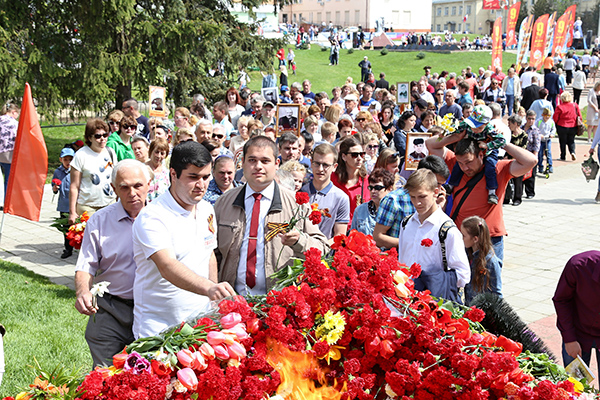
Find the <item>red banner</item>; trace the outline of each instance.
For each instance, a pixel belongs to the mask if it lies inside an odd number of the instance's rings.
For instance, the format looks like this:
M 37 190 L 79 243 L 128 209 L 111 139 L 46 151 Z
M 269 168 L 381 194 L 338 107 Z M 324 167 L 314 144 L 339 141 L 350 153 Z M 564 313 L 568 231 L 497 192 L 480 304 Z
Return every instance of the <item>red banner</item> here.
M 533 28 L 530 55 L 531 53 L 530 65 L 535 67 L 538 70 L 541 66 L 545 57 L 543 53 L 545 50 L 547 27 L 549 15 L 546 14 L 539 17 L 534 23 Z
M 48 168 L 48 158 L 47 149 L 33 101 L 30 86 L 26 82 L 16 139 L 4 208 L 4 213 L 15 215 L 34 221 L 39 221 L 44 186 Z
M 493 26 L 492 41 L 492 65 L 494 72 L 497 67 L 502 68 L 502 18 L 498 17 L 495 22 Z
M 517 2 L 511 6 L 508 12 L 507 28 L 507 39 L 506 46 L 516 45 L 517 43 L 515 31 L 521 4 L 521 2 Z
M 568 7 L 565 12 L 565 15 L 568 15 L 569 18 L 567 27 L 567 31 L 570 35 L 567 43 L 567 47 L 569 47 L 572 45 L 573 35 L 573 26 L 575 21 L 576 15 L 576 8 L 577 6 L 575 4 Z
M 552 57 L 559 55 L 562 59 L 563 55 L 563 48 L 565 43 L 570 16 L 565 13 L 558 20 L 556 24 L 552 49 Z
M 500 4 L 500 0 L 483 0 L 483 9 L 494 10 L 500 9 L 501 8 Z

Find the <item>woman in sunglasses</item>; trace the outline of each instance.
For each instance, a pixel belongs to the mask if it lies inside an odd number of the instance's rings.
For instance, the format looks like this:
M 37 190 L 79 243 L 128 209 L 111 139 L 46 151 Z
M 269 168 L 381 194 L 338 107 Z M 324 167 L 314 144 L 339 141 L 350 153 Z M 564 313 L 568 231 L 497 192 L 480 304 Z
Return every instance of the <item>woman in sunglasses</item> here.
M 353 216 L 350 230 L 355 229 L 367 235 L 373 235 L 378 208 L 381 200 L 394 189 L 394 178 L 393 174 L 386 170 L 381 168 L 375 168 L 368 179 L 369 184 L 368 189 L 371 196 L 371 200 L 357 207 Z
M 137 128 L 137 122 L 132 116 L 124 116 L 120 121 L 119 126 L 119 130 L 111 134 L 106 142 L 106 146 L 114 150 L 117 156 L 117 161 L 120 161 L 124 159 L 134 159 L 135 157 L 131 144 L 131 139 L 136 132 Z
M 114 166 L 117 162 L 117 157 L 113 149 L 105 147 L 110 133 L 108 124 L 98 118 L 89 119 L 86 125 L 84 139 L 86 145 L 77 151 L 71 165 L 71 182 L 69 198 L 69 224 L 73 224 L 78 217 L 86 210 L 90 216 L 98 210 L 114 202 L 115 194 L 111 186 L 111 174 Z
M 347 136 L 340 143 L 337 168 L 335 172 L 331 177 L 333 184 L 338 187 L 348 195 L 350 200 L 350 221 L 356 207 L 371 199 L 370 194 L 367 188 L 368 184 L 368 177 L 365 164 L 365 152 L 361 143 L 358 139 L 353 136 Z
M 108 114 L 107 119 L 108 126 L 109 126 L 110 133 L 119 131 L 119 124 L 125 115 L 121 110 L 115 109 Z

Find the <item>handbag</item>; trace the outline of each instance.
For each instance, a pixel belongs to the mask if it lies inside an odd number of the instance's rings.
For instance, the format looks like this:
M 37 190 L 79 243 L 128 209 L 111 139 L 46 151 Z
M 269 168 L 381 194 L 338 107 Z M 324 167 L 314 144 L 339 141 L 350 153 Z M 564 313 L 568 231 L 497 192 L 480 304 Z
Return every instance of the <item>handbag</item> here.
M 589 158 L 583 161 L 581 169 L 587 182 L 591 180 L 595 180 L 597 176 L 600 169 L 600 165 L 594 160 L 592 155 L 590 154 Z
M 579 112 L 578 111 L 577 120 L 576 124 L 577 122 L 576 128 L 577 126 L 577 131 L 576 135 L 579 136 L 583 136 L 586 130 L 586 127 L 583 121 Z M 575 104 L 574 107 L 576 107 Z

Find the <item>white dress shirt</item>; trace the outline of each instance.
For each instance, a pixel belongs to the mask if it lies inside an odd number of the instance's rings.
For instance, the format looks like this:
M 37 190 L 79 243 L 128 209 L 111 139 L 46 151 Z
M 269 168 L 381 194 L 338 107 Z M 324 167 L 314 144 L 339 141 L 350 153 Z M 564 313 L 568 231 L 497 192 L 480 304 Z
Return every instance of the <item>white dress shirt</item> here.
M 259 226 L 258 226 L 256 246 L 256 274 L 255 285 L 252 289 L 246 286 L 246 268 L 248 249 L 248 239 L 250 235 L 250 228 L 252 215 L 255 199 L 253 195 L 256 192 L 247 184 L 245 190 L 245 207 L 246 221 L 244 237 L 240 251 L 240 256 L 236 282 L 235 285 L 235 291 L 239 294 L 244 295 L 248 294 L 255 295 L 266 294 L 266 275 L 264 265 L 264 240 L 265 230 L 264 221 L 271 206 L 274 194 L 275 185 L 273 181 L 270 185 L 261 192 L 262 196 L 260 203 Z
M 435 269 L 443 269 L 443 262 L 441 246 L 439 239 L 439 231 L 443 223 L 451 219 L 439 208 L 421 224 L 417 212 L 411 217 L 404 228 L 400 230 L 398 256 L 400 262 L 409 266 L 416 262 L 421 265 L 423 271 L 431 271 Z M 459 229 L 453 228 L 448 230 L 445 242 L 447 263 L 449 269 L 455 269 L 457 276 L 457 287 L 463 287 L 470 282 L 470 267 L 462 235 Z M 421 245 L 422 239 L 431 239 L 433 243 L 429 248 Z

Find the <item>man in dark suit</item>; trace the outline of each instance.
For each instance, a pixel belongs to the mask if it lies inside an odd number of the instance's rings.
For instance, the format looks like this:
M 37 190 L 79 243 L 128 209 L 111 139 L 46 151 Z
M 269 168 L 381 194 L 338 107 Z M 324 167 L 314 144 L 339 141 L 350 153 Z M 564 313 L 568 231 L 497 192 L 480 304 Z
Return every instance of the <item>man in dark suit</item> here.
M 542 88 L 538 84 L 538 79 L 536 75 L 531 78 L 532 84 L 522 91 L 522 99 L 521 104 L 527 111 L 531 105 L 535 100 L 539 99 L 539 90 Z
M 551 102 L 554 108 L 556 108 L 556 96 L 560 93 L 559 84 L 559 76 L 556 72 L 556 68 L 557 67 L 553 66 L 550 71 L 550 72 L 545 75 L 544 80 L 544 87 L 548 90 L 549 94 L 547 99 Z
M 297 129 L 298 125 L 297 124 L 298 118 L 294 114 L 294 108 L 288 107 L 280 108 L 284 116 L 280 116 L 278 123 L 279 129 L 288 130 L 293 129 Z
M 385 73 L 381 72 L 379 76 L 380 76 L 380 78 L 377 82 L 376 80 L 376 88 L 382 88 L 388 90 L 389 90 L 389 82 L 385 80 Z

